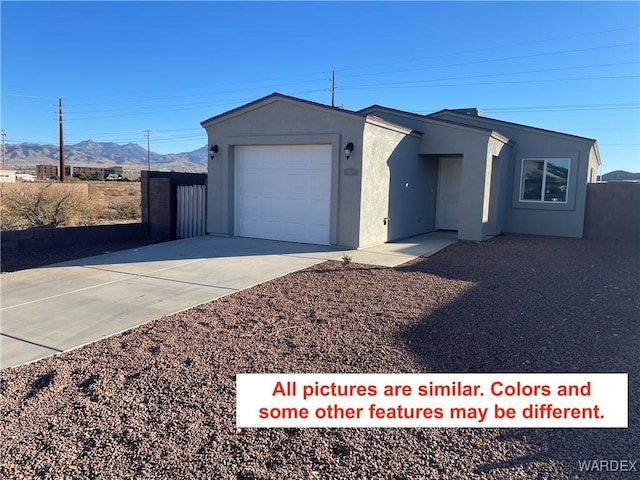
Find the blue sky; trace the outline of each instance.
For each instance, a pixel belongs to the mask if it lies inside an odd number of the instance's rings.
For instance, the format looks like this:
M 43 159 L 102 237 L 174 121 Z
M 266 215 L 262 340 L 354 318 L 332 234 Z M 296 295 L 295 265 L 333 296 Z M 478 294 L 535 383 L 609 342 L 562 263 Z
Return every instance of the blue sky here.
M 1 59 L 2 125 L 9 143 L 30 142 L 58 144 L 57 99 L 63 98 L 65 145 L 85 140 L 139 143 L 146 148 L 145 130 L 151 130 L 151 150 L 160 153 L 191 151 L 207 143 L 201 121 L 276 91 L 330 105 L 331 71 L 336 75 L 336 104 L 353 111 L 375 104 L 425 114 L 445 108 L 479 107 L 486 116 L 598 139 L 604 172 L 620 169 L 640 172 L 640 2 L 255 2 L 1 2 Z

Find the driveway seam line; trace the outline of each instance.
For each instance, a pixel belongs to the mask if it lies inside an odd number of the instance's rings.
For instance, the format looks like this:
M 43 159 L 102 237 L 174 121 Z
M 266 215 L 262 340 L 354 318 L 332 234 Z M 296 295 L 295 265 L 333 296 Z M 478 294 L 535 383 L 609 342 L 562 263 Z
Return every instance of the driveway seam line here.
M 61 293 L 47 297 L 40 298 L 32 301 L 0 308 L 0 311 L 4 311 L 18 307 L 37 303 L 43 301 L 68 295 L 108 285 L 113 284 L 127 280 L 131 277 L 146 277 L 154 279 L 167 280 L 149 276 L 147 275 L 166 270 L 175 267 L 169 267 L 152 271 L 147 274 L 138 274 L 127 272 L 120 272 L 116 271 L 99 269 L 94 266 L 79 266 L 82 268 L 97 270 L 102 272 L 115 273 L 127 276 L 127 278 L 121 278 L 101 283 L 87 287 Z M 199 259 L 192 261 L 180 265 L 186 265 L 200 261 L 205 259 Z

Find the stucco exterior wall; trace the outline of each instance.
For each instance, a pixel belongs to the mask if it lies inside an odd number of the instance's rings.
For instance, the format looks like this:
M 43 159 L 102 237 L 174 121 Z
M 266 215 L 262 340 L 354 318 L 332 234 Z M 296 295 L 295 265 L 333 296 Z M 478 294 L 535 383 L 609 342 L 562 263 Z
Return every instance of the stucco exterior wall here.
M 445 112 L 426 117 L 375 106 L 356 113 L 275 94 L 203 122 L 210 145 L 218 145 L 219 150 L 214 159 L 209 159 L 207 232 L 214 234 L 235 235 L 235 153 L 238 146 L 283 145 L 331 145 L 330 244 L 343 247 L 359 248 L 434 230 L 437 226 L 438 176 L 440 162 L 450 157 L 462 157 L 458 230 L 459 239 L 480 241 L 503 232 L 581 237 L 583 233 L 587 182 L 592 178 L 599 165 L 597 146 L 592 140 L 476 116 Z M 567 202 L 522 201 L 520 197 L 522 166 L 525 158 L 570 158 Z M 355 144 L 352 156 L 346 160 L 343 150 L 348 142 Z
M 589 145 L 549 137 L 543 140 L 523 136 L 526 140 L 518 142 L 512 174 L 513 183 L 511 200 L 508 204 L 505 232 L 518 233 L 563 236 L 581 238 L 583 234 L 587 182 L 589 167 Z M 522 166 L 524 158 L 569 158 L 570 162 L 567 193 L 567 201 L 562 203 L 548 202 L 523 202 L 520 198 L 520 193 L 522 177 Z
M 599 154 L 595 145 L 590 147 L 589 154 L 589 163 L 587 175 L 587 183 L 593 183 L 597 182 L 599 171 L 600 165 L 601 167 L 600 161 Z
M 459 115 L 451 113 L 444 113 L 436 117 L 478 127 L 494 129 L 509 138 L 514 144 L 514 159 L 512 163 L 511 180 L 511 197 L 505 212 L 504 232 L 574 237 L 581 238 L 583 234 L 587 184 L 590 167 L 597 164 L 597 157 L 593 141 L 582 138 L 508 123 L 471 115 Z M 520 197 L 522 162 L 526 158 L 570 158 L 569 184 L 566 203 L 541 202 L 521 202 Z
M 512 179 L 511 174 L 513 167 L 513 145 L 509 143 L 496 142 L 494 138 L 492 147 L 489 152 L 492 156 L 491 160 L 491 180 L 489 198 L 489 208 L 485 231 L 486 236 L 493 236 L 498 235 L 504 231 L 505 223 L 506 210 L 512 188 Z
M 330 244 L 354 248 L 359 245 L 359 236 L 364 117 L 334 109 L 321 108 L 286 100 L 277 99 L 251 106 L 202 123 L 207 132 L 209 145 L 219 145 L 219 151 L 215 158 L 208 161 L 208 203 L 207 232 L 211 234 L 234 235 L 234 169 L 234 147 L 246 145 L 284 145 L 329 144 L 332 152 L 331 207 Z M 353 142 L 355 148 L 349 160 L 344 157 L 343 149 L 348 142 Z
M 425 172 L 426 168 L 424 160 L 418 157 L 419 136 L 368 123 L 364 127 L 364 141 L 361 208 L 360 247 L 377 244 L 429 231 L 423 222 L 427 215 L 427 206 L 424 193 L 426 176 Z
M 427 155 L 454 155 L 463 157 L 463 165 L 461 185 L 462 194 L 459 215 L 458 238 L 478 241 L 486 239 L 491 178 L 492 157 L 495 152 L 499 152 L 502 142 L 498 142 L 494 145 L 489 143 L 490 135 L 488 131 L 466 129 L 441 123 L 425 124 L 426 128 L 420 146 L 420 153 Z
M 511 145 L 494 138 L 490 138 L 487 151 L 487 174 L 485 178 L 485 194 L 483 208 L 483 238 L 500 234 L 503 231 L 506 205 L 511 185 L 509 174 L 511 170 L 510 162 L 512 153 Z

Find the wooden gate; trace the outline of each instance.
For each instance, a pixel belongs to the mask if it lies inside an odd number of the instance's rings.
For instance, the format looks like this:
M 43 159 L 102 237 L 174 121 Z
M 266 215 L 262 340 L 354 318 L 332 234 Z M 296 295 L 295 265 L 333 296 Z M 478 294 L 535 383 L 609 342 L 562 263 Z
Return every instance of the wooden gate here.
M 206 234 L 206 185 L 179 185 L 177 188 L 177 211 L 176 234 L 177 238 L 189 238 L 198 236 L 202 236 Z

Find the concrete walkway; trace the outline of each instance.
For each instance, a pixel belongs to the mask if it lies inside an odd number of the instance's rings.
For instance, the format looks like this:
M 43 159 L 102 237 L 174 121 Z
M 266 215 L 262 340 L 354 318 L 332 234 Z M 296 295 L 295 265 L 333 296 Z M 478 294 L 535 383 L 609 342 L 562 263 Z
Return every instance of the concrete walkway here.
M 339 250 L 331 247 L 236 237 L 230 238 L 207 236 L 164 243 L 87 258 L 34 269 L 1 275 L 0 343 L 2 368 L 20 365 L 81 346 L 140 325 L 152 320 L 196 306 L 327 260 L 339 260 L 346 254 L 351 256 L 353 262 L 391 267 L 399 265 L 419 256 L 428 256 L 455 242 L 455 235 L 435 232 L 429 234 L 355 251 Z

